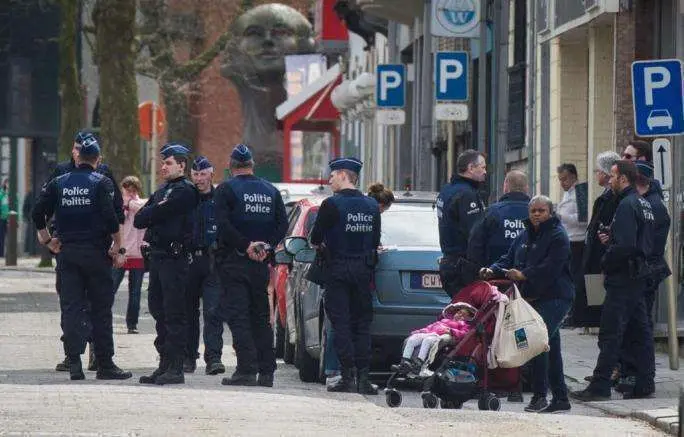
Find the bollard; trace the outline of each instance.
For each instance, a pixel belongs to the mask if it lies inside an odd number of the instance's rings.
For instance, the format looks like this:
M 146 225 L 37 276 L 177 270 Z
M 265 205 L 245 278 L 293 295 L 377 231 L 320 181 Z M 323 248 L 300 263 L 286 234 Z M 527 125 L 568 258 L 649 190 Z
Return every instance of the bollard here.
M 10 211 L 8 217 L 6 246 L 5 249 L 5 266 L 17 266 L 17 243 L 18 221 L 18 215 L 16 211 Z

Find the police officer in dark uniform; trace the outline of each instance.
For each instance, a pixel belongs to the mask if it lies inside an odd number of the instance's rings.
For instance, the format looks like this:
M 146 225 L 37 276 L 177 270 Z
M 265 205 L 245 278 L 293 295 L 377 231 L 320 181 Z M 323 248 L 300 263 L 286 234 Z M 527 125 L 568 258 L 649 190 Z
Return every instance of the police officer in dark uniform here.
M 144 240 L 149 243 L 149 276 L 148 306 L 151 314 L 155 320 L 157 336 L 154 343 L 160 355 L 160 366 L 149 376 L 140 377 L 140 384 L 184 384 L 183 361 L 187 336 L 186 307 L 186 289 L 191 256 L 190 249 L 193 227 L 193 214 L 199 202 L 199 194 L 196 188 L 185 176 L 189 149 L 184 145 L 176 143 L 169 143 L 160 150 L 162 161 L 161 174 L 165 181 L 138 212 L 134 219 L 134 226 L 139 229 L 146 229 Z
M 486 163 L 484 157 L 480 152 L 473 150 L 466 150 L 457 157 L 457 174 L 452 177 L 451 181 L 442 188 L 437 199 L 437 209 L 440 243 L 443 255 L 440 261 L 440 275 L 444 289 L 451 297 L 455 294 L 465 285 L 477 278 L 480 266 L 467 259 L 467 247 L 471 229 L 484 215 L 485 207 L 479 193 L 480 184 L 486 179 Z
M 58 163 L 46 182 L 46 184 L 61 175 L 74 171 L 77 167 L 76 161 L 80 149 L 85 139 L 95 137 L 92 133 L 85 131 L 80 131 L 75 135 L 71 153 L 72 155 L 71 160 Z M 102 174 L 112 181 L 114 188 L 114 206 L 119 223 L 123 224 L 125 217 L 123 209 L 123 202 L 120 188 L 117 182 L 108 166 L 104 164 L 98 163 L 96 167 L 96 172 Z M 91 343 L 89 350 L 89 359 L 88 370 L 96 370 L 96 363 L 94 355 L 94 350 Z M 69 371 L 68 362 L 67 351 L 65 346 L 65 357 L 63 361 L 57 364 L 56 371 Z M 56 286 L 57 292 L 59 295 L 59 267 L 56 270 Z M 50 226 L 54 236 L 54 226 Z
M 229 164 L 232 177 L 219 185 L 214 195 L 216 220 L 218 225 L 218 246 L 216 260 L 223 292 L 220 311 L 231 329 L 237 361 L 237 366 L 232 376 L 222 379 L 222 385 L 258 385 L 268 387 L 273 386 L 273 376 L 276 366 L 267 289 L 269 278 L 269 269 L 266 263 L 269 252 L 269 246 L 273 247 L 284 238 L 287 228 L 287 218 L 285 208 L 280 192 L 270 183 L 254 175 L 254 162 L 251 152 L 247 146 L 240 144 L 232 151 Z
M 371 282 L 376 259 L 376 252 L 380 242 L 380 210 L 376 200 L 361 193 L 356 187 L 363 162 L 353 158 L 340 158 L 330 161 L 330 187 L 335 194 L 322 202 L 310 237 L 312 245 L 319 247 L 324 254 L 323 273 L 325 277 L 324 306 L 335 332 L 334 344 L 341 366 L 341 377 L 339 381 L 327 387 L 328 392 L 356 392 L 364 394 L 377 394 L 377 388 L 369 382 L 369 369 L 371 350 L 370 327 L 373 317 Z M 354 379 L 354 367 L 357 373 L 356 385 Z
M 602 261 L 602 269 L 605 276 L 604 285 L 606 292 L 601 319 L 598 343 L 600 351 L 592 380 L 585 390 L 571 393 L 572 397 L 585 401 L 608 400 L 611 394 L 611 375 L 620 358 L 624 335 L 628 325 L 634 334 L 630 346 L 630 354 L 640 357 L 654 357 L 654 347 L 652 330 L 648 320 L 644 295 L 650 275 L 647 259 L 651 256 L 654 238 L 654 216 L 651 206 L 647 200 L 641 197 L 634 187 L 637 176 L 636 164 L 622 159 L 614 164 L 611 171 L 611 186 L 616 195 L 617 209 L 609 231 L 600 234 L 601 241 L 608 246 Z M 647 359 L 640 362 L 636 372 L 636 381 L 633 391 L 624 394 L 625 398 L 638 398 L 650 396 L 655 390 L 653 360 Z
M 524 221 L 529 217 L 528 207 L 530 198 L 527 193 L 529 188 L 526 174 L 520 171 L 512 170 L 506 174 L 503 186 L 504 195 L 495 203 L 488 208 L 483 218 L 472 229 L 468 244 L 467 258 L 479 266 L 488 266 L 494 264 L 502 256 L 507 253 L 512 243 L 525 228 Z
M 200 357 L 198 351 L 199 345 L 200 321 L 199 306 L 201 297 L 203 303 L 203 338 L 205 347 L 204 356 L 206 365 L 205 374 L 215 375 L 226 371 L 221 361 L 222 349 L 223 322 L 219 313 L 219 307 L 222 291 L 215 265 L 214 254 L 216 247 L 217 226 L 215 216 L 214 188 L 212 184 L 214 168 L 206 157 L 200 156 L 193 161 L 190 177 L 200 193 L 200 202 L 195 211 L 191 250 L 192 260 L 189 269 L 189 276 L 187 289 L 188 335 L 184 365 L 184 372 L 191 373 L 196 369 L 196 359 Z
M 651 274 L 648 279 L 644 295 L 646 309 L 649 325 L 653 328 L 652 312 L 656 294 L 662 281 L 672 274 L 664 256 L 671 221 L 667 208 L 664 204 L 662 192 L 659 184 L 653 180 L 653 165 L 646 161 L 636 161 L 637 173 L 636 190 L 650 203 L 654 218 L 654 235 L 652 252 L 647 259 Z M 628 393 L 633 391 L 636 381 L 637 368 L 645 361 L 650 360 L 654 362 L 647 366 L 655 368 L 655 356 L 636 356 L 631 353 L 631 344 L 634 337 L 639 335 L 632 326 L 628 325 L 624 337 L 622 349 L 623 349 L 621 364 L 621 379 L 616 389 L 621 392 Z
M 65 346 L 69 362 L 70 379 L 75 380 L 85 379 L 80 356 L 85 350 L 86 340 L 92 336 L 97 364 L 96 379 L 126 379 L 132 376 L 130 372 L 124 372 L 111 361 L 114 354 L 112 326 L 112 308 L 114 297 L 111 270 L 113 257 L 116 267 L 124 264 L 125 249 L 121 247 L 120 226 L 113 203 L 114 189 L 112 181 L 95 170 L 101 149 L 93 136 L 83 139 L 75 160 L 76 168 L 72 171 L 57 177 L 44 186 L 33 212 L 33 219 L 38 231 L 38 240 L 57 255 L 58 286 Z M 55 214 L 56 237 L 51 235 L 46 226 L 46 219 Z

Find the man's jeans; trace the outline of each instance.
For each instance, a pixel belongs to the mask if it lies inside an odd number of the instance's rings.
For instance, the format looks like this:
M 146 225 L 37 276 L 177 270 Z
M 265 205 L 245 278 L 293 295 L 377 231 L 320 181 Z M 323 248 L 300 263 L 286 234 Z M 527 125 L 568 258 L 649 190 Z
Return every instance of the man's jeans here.
M 540 315 L 547 326 L 550 350 L 535 357 L 531 363 L 533 375 L 532 387 L 534 395 L 546 397 L 549 386 L 555 400 L 567 400 L 567 387 L 565 383 L 561 350 L 561 342 L 559 329 L 564 318 L 570 309 L 572 304 L 570 300 L 552 299 L 551 300 L 533 301 L 531 304 Z
M 140 309 L 141 291 L 144 274 L 144 269 L 129 269 L 129 281 L 128 279 L 129 296 L 127 308 L 126 319 L 127 328 L 137 328 Z M 113 268 L 112 273 L 115 294 L 124 278 L 126 270 L 123 269 Z
M 326 376 L 334 376 L 340 373 L 340 365 L 338 357 L 334 345 L 334 336 L 335 334 L 334 329 L 328 318 L 325 319 L 326 329 L 325 361 L 324 359 L 325 373 Z

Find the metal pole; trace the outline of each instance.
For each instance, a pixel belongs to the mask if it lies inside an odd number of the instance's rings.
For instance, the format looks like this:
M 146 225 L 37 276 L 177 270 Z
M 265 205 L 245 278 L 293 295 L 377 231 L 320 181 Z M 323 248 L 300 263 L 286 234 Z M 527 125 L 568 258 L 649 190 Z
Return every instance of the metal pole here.
M 480 17 L 479 40 L 478 69 L 478 99 L 477 103 L 478 107 L 477 121 L 478 129 L 478 138 L 477 142 L 479 151 L 483 153 L 487 151 L 486 137 L 487 133 L 487 50 L 487 0 L 480 0 Z
M 7 240 L 5 256 L 5 266 L 17 266 L 17 243 L 18 221 L 18 215 L 15 210 L 11 210 L 8 215 L 7 232 Z
M 151 147 L 150 160 L 150 194 L 156 190 L 156 170 L 157 172 L 156 163 L 156 157 L 158 144 L 157 129 L 157 105 L 153 101 L 151 112 L 152 110 L 151 121 L 152 119 L 151 134 L 151 142 L 150 149 Z
M 493 55 L 495 69 L 493 69 L 492 77 L 497 77 L 496 92 L 493 109 L 494 125 L 495 130 L 492 136 L 496 159 L 494 167 L 495 177 L 495 191 L 497 200 L 503 193 L 503 183 L 506 169 L 505 154 L 507 145 L 508 115 L 508 66 L 509 62 L 508 55 L 508 42 L 509 12 L 510 2 L 506 1 L 495 4 L 496 11 L 495 20 L 493 24 L 496 31 L 494 40 L 496 45 Z
M 421 61 L 421 101 L 419 102 L 421 110 L 420 119 L 420 139 L 418 153 L 418 181 L 416 181 L 416 189 L 428 190 L 433 189 L 434 178 L 431 172 L 434 166 L 434 158 L 431 152 L 431 148 L 433 136 L 433 116 L 432 89 L 433 79 L 431 21 L 431 0 L 426 0 L 424 6 L 423 35 L 423 47 Z

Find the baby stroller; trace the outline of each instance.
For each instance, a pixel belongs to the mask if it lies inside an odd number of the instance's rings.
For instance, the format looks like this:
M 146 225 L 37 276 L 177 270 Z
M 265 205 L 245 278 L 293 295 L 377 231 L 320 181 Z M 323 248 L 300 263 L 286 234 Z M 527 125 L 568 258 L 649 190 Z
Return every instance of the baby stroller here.
M 490 391 L 490 372 L 487 368 L 487 352 L 492 340 L 498 306 L 498 302 L 492 300 L 494 286 L 506 289 L 505 294 L 510 297 L 512 293 L 511 281 L 477 281 L 465 287 L 453 297 L 452 302 L 466 302 L 479 309 L 471 323 L 472 329 L 458 342 L 441 347 L 430 367 L 434 374 L 425 378 L 393 372 L 387 382 L 385 390 L 386 402 L 389 407 L 399 407 L 402 402 L 402 394 L 395 386 L 400 382 L 422 379 L 423 389 L 421 395 L 424 408 L 460 408 L 464 402 L 477 398 L 479 410 L 500 410 L 500 402 L 496 395 Z M 515 385 L 518 381 L 510 381 L 509 384 Z M 510 378 L 511 372 L 503 379 Z

